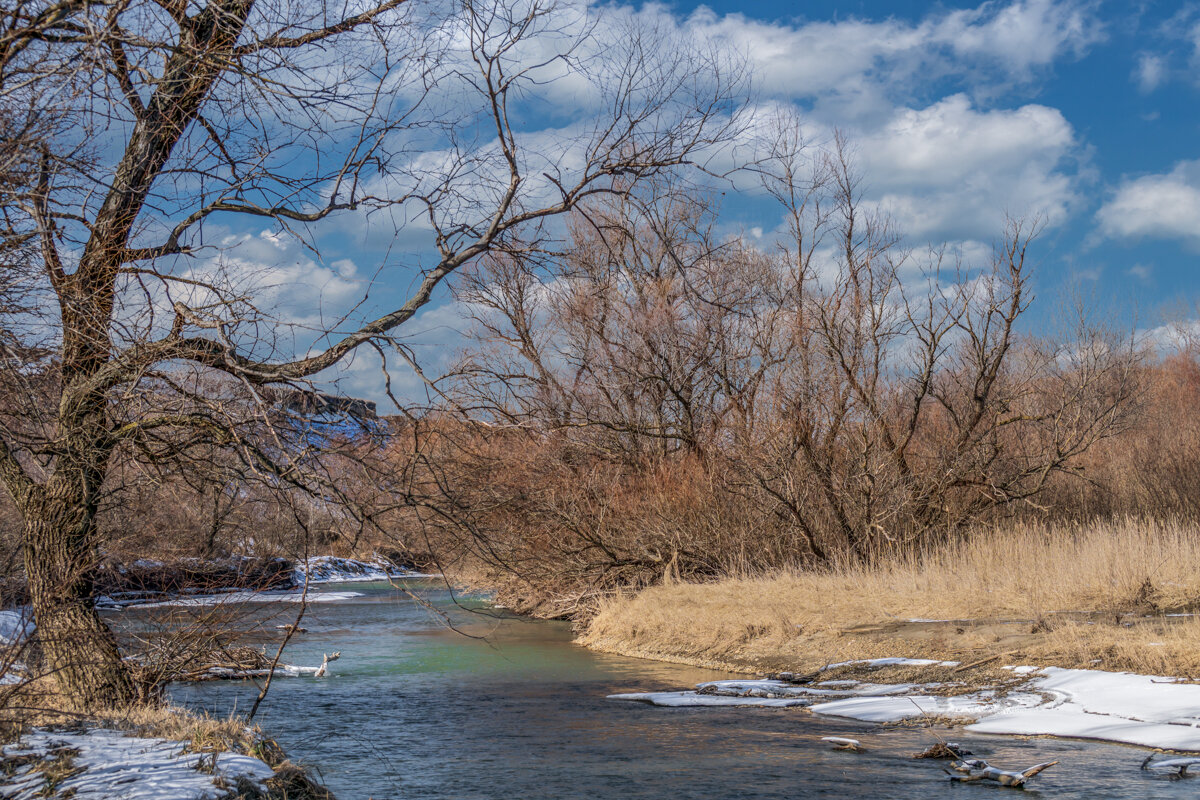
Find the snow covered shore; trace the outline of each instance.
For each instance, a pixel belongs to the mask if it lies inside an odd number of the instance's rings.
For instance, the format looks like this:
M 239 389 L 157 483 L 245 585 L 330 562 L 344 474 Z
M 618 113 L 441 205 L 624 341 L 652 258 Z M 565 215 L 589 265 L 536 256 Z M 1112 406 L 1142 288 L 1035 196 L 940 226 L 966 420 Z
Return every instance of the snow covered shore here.
M 128 736 L 118 731 L 95 729 L 84 733 L 63 733 L 36 730 L 23 736 L 17 743 L 2 747 L 6 768 L 0 780 L 0 794 L 11 800 L 30 800 L 47 796 L 47 788 L 56 798 L 69 796 L 77 800 L 102 800 L 107 797 L 127 800 L 215 800 L 232 796 L 240 779 L 260 786 L 276 774 L 273 769 L 260 759 L 233 753 L 184 753 L 184 743 L 165 739 Z
M 772 680 L 743 680 L 707 682 L 690 691 L 616 694 L 611 699 L 640 701 L 662 706 L 727 706 L 806 707 L 813 713 L 876 722 L 891 722 L 925 716 L 972 720 L 966 730 L 993 734 L 1038 735 L 1092 739 L 1174 750 L 1200 751 L 1200 685 L 1184 683 L 1175 678 L 1079 669 L 1008 667 L 1022 681 L 1004 691 L 989 688 L 963 694 L 950 694 L 946 683 L 872 683 L 857 681 L 818 681 L 803 684 Z M 939 663 L 909 659 L 880 659 L 862 664 L 918 666 Z

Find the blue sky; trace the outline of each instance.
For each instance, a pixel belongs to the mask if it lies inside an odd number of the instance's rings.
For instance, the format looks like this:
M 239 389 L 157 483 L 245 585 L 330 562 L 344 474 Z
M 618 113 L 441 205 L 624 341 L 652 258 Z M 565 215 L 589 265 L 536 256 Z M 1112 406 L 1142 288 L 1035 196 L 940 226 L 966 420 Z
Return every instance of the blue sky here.
M 1200 298 L 1200 272 L 1196 268 L 1200 239 L 1200 205 L 1172 209 L 1182 219 L 1151 221 L 1162 209 L 1152 206 L 1153 195 L 1182 190 L 1183 199 L 1200 200 L 1200 170 L 1185 165 L 1200 155 L 1200 4 L 1161 3 L 929 3 L 924 2 L 806 2 L 803 17 L 794 16 L 794 4 L 776 2 L 684 4 L 670 6 L 681 15 L 712 13 L 721 25 L 758 25 L 781 36 L 819 27 L 828 32 L 871 27 L 884 39 L 965 14 L 962 31 L 1009 20 L 1009 27 L 1025 30 L 1028 50 L 1041 52 L 1027 68 L 1016 66 L 1019 50 L 1008 65 L 1003 54 L 950 54 L 940 71 L 879 78 L 879 98 L 897 109 L 931 112 L 950 122 L 947 98 L 966 96 L 975 115 L 1013 113 L 1036 106 L 1060 116 L 1070 140 L 1048 158 L 1058 158 L 1047 172 L 1071 178 L 1059 198 L 1069 201 L 1069 211 L 1052 221 L 1041 243 L 1040 283 L 1044 294 L 1075 280 L 1099 297 L 1138 307 L 1143 318 L 1157 314 L 1162 306 Z M 788 99 L 833 123 L 870 131 L 870 123 L 858 125 L 854 113 L 821 112 L 829 97 L 797 90 Z M 992 198 L 998 212 L 1037 213 L 1039 195 L 1021 192 Z M 985 122 L 960 115 L 960 139 L 969 140 Z M 990 166 L 985 160 L 969 166 L 976 176 L 986 175 Z M 1005 201 L 1025 198 L 1030 204 L 1005 207 Z M 953 239 L 953 230 L 929 230 L 929 234 L 947 233 Z M 874 175 L 864 172 L 868 188 Z
M 1070 285 L 1145 329 L 1160 324 L 1164 311 L 1195 315 L 1200 281 L 1200 3 L 1003 0 L 985 3 L 807 2 L 800 17 L 793 2 L 593 5 L 602 23 L 656 24 L 665 32 L 664 48 L 697 38 L 748 57 L 755 76 L 756 105 L 796 108 L 817 139 L 839 128 L 854 144 L 868 202 L 892 214 L 912 245 L 946 242 L 969 254 L 984 254 L 1002 230 L 1006 215 L 1042 215 L 1047 227 L 1036 249 L 1039 320 L 1052 320 L 1056 295 Z M 253 229 L 237 231 L 247 260 L 274 264 L 279 305 L 317 326 L 321 315 L 352 303 L 373 280 L 374 298 L 360 313 L 388 306 L 412 284 L 412 266 L 424 257 L 418 229 L 393 242 L 360 224 L 341 225 L 322 237 L 322 257 Z M 402 332 L 433 373 L 447 363 L 460 343 L 461 312 L 444 295 Z M 759 197 L 727 190 L 722 208 L 724 226 L 769 240 L 782 215 Z M 545 88 L 545 126 L 588 117 L 588 100 L 571 94 L 570 85 Z M 345 392 L 381 399 L 376 358 L 369 354 L 343 370 Z M 415 378 L 396 375 L 397 388 L 404 394 L 420 393 Z M 373 279 L 378 263 L 407 263 L 406 269 L 386 269 Z M 553 137 L 553 131 L 538 131 L 534 116 L 527 135 Z

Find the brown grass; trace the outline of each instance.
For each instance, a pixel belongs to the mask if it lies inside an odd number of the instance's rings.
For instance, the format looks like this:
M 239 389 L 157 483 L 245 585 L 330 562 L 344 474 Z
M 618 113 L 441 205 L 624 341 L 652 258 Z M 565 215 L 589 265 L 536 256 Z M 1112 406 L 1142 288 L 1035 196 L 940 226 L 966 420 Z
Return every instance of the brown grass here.
M 792 572 L 703 583 L 667 583 L 605 603 L 580 640 L 597 649 L 659 659 L 753 671 L 782 669 L 809 670 L 833 661 L 886 656 L 944 658 L 969 663 L 996 655 L 996 662 L 1121 669 L 1189 677 L 1200 674 L 1200 619 L 1164 615 L 1200 608 L 1200 525 L 1124 520 L 1116 523 L 1047 527 L 1028 525 L 1005 531 L 988 531 L 921 557 L 901 558 L 876 566 L 844 566 L 824 572 Z

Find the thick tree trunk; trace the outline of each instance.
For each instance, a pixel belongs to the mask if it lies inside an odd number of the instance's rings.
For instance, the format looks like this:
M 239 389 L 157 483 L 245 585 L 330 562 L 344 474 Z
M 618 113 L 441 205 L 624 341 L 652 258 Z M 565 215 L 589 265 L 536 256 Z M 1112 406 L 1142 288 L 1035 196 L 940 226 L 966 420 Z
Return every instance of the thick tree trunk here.
M 52 480 L 49 486 L 27 499 L 22 510 L 25 521 L 25 560 L 38 640 L 64 699 L 82 709 L 127 706 L 136 698 L 129 669 L 122 659 L 113 634 L 97 613 L 92 600 L 94 559 L 94 513 L 84 498 L 57 496 L 55 491 L 66 488 Z

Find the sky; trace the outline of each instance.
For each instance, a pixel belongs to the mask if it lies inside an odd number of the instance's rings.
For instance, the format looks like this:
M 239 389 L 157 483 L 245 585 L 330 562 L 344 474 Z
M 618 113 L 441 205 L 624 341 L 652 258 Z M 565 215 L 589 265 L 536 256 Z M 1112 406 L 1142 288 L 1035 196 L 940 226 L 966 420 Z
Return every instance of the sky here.
M 1046 228 L 1035 247 L 1036 320 L 1053 320 L 1055 299 L 1071 288 L 1127 325 L 1153 330 L 1167 316 L 1195 317 L 1200 282 L 1200 3 L 1021 0 L 978 3 L 806 2 L 799 17 L 794 2 L 714 2 L 591 6 L 603 24 L 655 24 L 664 32 L 663 47 L 700 39 L 748 59 L 754 75 L 754 104 L 759 107 L 794 107 L 817 138 L 837 129 L 850 137 L 867 201 L 891 214 L 911 245 L 946 242 L 966 253 L 986 253 L 1002 232 L 1006 216 L 1041 216 Z M 411 287 L 411 272 L 376 272 L 375 262 L 397 254 L 397 245 L 353 225 L 325 238 L 319 256 L 266 232 L 247 229 L 230 233 L 244 238 L 244 257 L 275 265 L 279 276 L 276 301 L 316 325 L 322 316 L 355 301 L 370 283 L 374 297 L 361 313 L 387 306 Z M 449 363 L 461 343 L 462 311 L 444 294 L 401 331 L 432 374 Z M 721 225 L 767 241 L 781 222 L 781 212 L 758 195 L 725 186 Z M 524 133 L 552 140 L 557 129 L 591 115 L 591 98 L 573 94 L 570 82 L 544 88 L 543 131 L 532 114 Z M 341 369 L 342 391 L 382 400 L 377 358 L 368 353 Z M 401 395 L 421 394 L 419 380 L 399 369 L 393 383 Z M 420 261 L 420 244 L 408 250 Z

